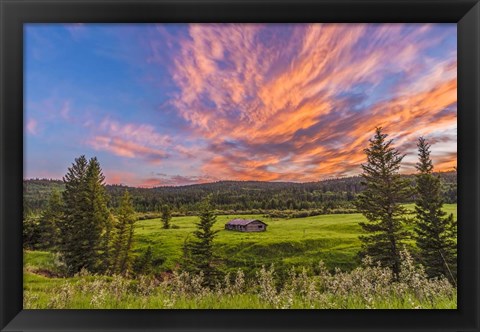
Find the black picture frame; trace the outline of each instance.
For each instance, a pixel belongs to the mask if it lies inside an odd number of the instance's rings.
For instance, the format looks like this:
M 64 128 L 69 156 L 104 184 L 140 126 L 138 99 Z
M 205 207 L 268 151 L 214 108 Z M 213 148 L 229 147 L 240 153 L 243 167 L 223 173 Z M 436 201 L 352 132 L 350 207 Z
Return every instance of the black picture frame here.
M 301 0 L 229 0 L 159 0 L 153 1 L 63 0 L 0 0 L 1 21 L 0 164 L 0 237 L 0 331 L 63 331 L 124 330 L 193 331 L 207 330 L 258 331 L 284 330 L 349 331 L 479 331 L 479 266 L 480 240 L 479 231 L 480 179 L 479 175 L 480 89 L 480 5 L 478 0 L 388 0 L 384 1 L 342 0 L 311 1 Z M 454 310 L 249 310 L 22 310 L 22 236 L 23 119 L 23 24 L 33 22 L 138 22 L 326 22 L 399 22 L 412 23 L 435 22 L 456 22 L 458 29 L 458 172 L 459 264 L 458 309 Z

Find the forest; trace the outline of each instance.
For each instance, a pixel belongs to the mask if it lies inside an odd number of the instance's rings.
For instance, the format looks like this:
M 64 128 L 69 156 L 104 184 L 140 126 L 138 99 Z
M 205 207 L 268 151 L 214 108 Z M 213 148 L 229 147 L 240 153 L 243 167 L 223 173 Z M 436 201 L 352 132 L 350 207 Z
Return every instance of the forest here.
M 355 211 L 354 199 L 363 189 L 362 176 L 356 176 L 308 183 L 248 181 L 224 181 L 211 183 L 182 186 L 171 186 L 151 188 L 139 188 L 120 185 L 104 185 L 109 197 L 108 205 L 112 208 L 117 208 L 124 191 L 128 190 L 132 198 L 135 211 L 144 212 L 158 213 L 165 204 L 170 206 L 174 215 L 194 215 L 198 209 L 198 204 L 206 194 L 210 194 L 214 206 L 219 213 L 265 213 L 290 210 L 297 211 L 316 211 L 320 214 L 333 213 L 346 213 Z M 64 184 L 62 180 L 42 179 L 28 179 L 23 181 L 24 205 L 25 214 L 37 214 L 46 208 L 51 191 L 64 191 Z M 457 203 L 457 180 L 456 171 L 433 173 L 442 179 L 442 198 L 445 203 Z M 406 178 L 415 183 L 415 175 L 402 175 Z M 414 202 L 415 197 L 411 196 L 405 203 L 410 203 Z

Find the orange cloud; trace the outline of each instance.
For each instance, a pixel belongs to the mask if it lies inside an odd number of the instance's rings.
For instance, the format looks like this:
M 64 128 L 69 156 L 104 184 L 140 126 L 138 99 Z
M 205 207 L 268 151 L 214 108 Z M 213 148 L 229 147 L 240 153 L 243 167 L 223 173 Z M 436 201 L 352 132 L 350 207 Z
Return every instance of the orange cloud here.
M 431 57 L 426 50 L 441 43 L 447 32 L 431 33 L 434 25 L 369 24 L 292 24 L 278 25 L 252 24 L 194 24 L 189 26 L 188 36 L 178 41 L 179 52 L 170 71 L 179 91 L 172 103 L 180 115 L 191 127 L 192 135 L 210 143 L 200 151 L 203 157 L 202 174 L 208 174 L 221 179 L 314 181 L 325 177 L 359 174 L 360 165 L 365 159 L 363 151 L 376 126 L 383 126 L 401 151 L 415 155 L 415 142 L 419 135 L 435 137 L 456 125 L 457 84 L 456 79 L 456 51 L 451 51 L 442 58 Z M 448 136 L 449 149 L 456 149 L 456 134 Z M 438 171 L 450 165 L 453 160 L 437 164 Z

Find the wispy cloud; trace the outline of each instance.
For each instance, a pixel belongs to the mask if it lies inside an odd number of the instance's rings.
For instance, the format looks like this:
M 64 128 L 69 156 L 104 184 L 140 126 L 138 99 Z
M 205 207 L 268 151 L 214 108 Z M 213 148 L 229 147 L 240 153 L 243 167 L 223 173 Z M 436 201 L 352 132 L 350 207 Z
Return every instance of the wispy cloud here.
M 158 163 L 167 158 L 169 154 L 164 150 L 169 143 L 169 137 L 156 132 L 153 126 L 142 124 L 136 124 L 130 123 L 122 124 L 117 121 L 106 118 L 101 122 L 99 126 L 94 128 L 96 132 L 94 137 L 86 141 L 90 146 L 97 150 L 107 151 L 121 157 L 132 158 L 139 158 L 152 163 Z
M 162 151 L 144 146 L 121 139 L 122 138 L 99 136 L 97 136 L 89 142 L 94 149 L 103 150 L 111 152 L 118 156 L 130 158 L 141 158 L 153 162 L 158 162 L 163 159 L 167 157 L 166 153 Z
M 429 49 L 445 37 L 441 34 L 431 36 L 431 25 L 419 25 L 416 30 L 406 25 L 392 24 L 378 25 L 356 24 L 300 24 L 275 26 L 257 24 L 248 25 L 195 24 L 189 27 L 189 35 L 180 41 L 180 51 L 171 70 L 172 75 L 180 90 L 173 103 L 182 117 L 190 123 L 196 135 L 211 142 L 210 146 L 217 153 L 201 167 L 205 174 L 216 174 L 223 178 L 278 180 L 283 179 L 312 180 L 324 177 L 358 173 L 359 164 L 364 161 L 363 150 L 375 126 L 383 126 L 394 137 L 400 137 L 399 147 L 416 138 L 416 133 L 429 134 L 456 123 L 456 54 L 450 54 L 447 59 L 435 59 L 427 55 Z

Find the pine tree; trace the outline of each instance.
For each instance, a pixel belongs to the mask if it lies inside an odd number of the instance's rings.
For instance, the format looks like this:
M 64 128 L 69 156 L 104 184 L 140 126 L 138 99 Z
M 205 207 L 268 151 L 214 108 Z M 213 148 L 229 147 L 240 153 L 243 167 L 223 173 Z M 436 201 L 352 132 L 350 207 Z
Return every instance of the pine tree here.
M 369 147 L 363 151 L 367 154 L 367 163 L 362 165 L 363 172 L 362 176 L 365 189 L 359 196 L 355 203 L 358 210 L 365 216 L 368 221 L 359 224 L 367 234 L 359 238 L 363 243 L 360 255 L 367 255 L 384 266 L 392 269 L 394 279 L 398 279 L 400 271 L 400 252 L 403 247 L 402 243 L 408 234 L 404 227 L 406 209 L 401 204 L 406 201 L 411 194 L 410 186 L 407 180 L 401 178 L 398 173 L 403 156 L 392 146 L 392 140 L 386 140 L 388 135 L 382 132 L 382 127 L 377 127 L 373 138 L 369 140 Z
M 197 273 L 202 272 L 204 277 L 204 286 L 213 287 L 219 276 L 219 271 L 215 265 L 217 258 L 215 254 L 214 255 L 213 242 L 215 237 L 218 232 L 212 229 L 216 221 L 216 217 L 213 212 L 213 209 L 210 202 L 210 197 L 203 200 L 200 206 L 199 222 L 196 223 L 197 229 L 193 232 L 194 239 L 186 244 L 185 249 L 189 251 L 187 254 L 191 264 L 189 268 L 192 272 Z
M 170 209 L 168 205 L 164 205 L 162 208 L 162 215 L 161 217 L 164 229 L 168 229 L 170 228 L 171 214 Z
M 117 274 L 126 274 L 131 268 L 131 251 L 133 243 L 135 216 L 135 211 L 133 207 L 133 203 L 128 191 L 126 189 L 125 191 L 118 210 L 118 219 L 114 225 L 114 231 L 112 247 L 111 251 L 112 255 L 112 259 L 111 272 Z
M 63 204 L 60 193 L 55 190 L 51 193 L 47 207 L 43 213 L 40 219 L 39 224 L 39 236 L 40 236 L 38 248 L 41 249 L 54 249 L 58 243 L 59 233 L 59 224 L 63 217 Z
M 416 240 L 417 245 L 420 250 L 420 259 L 427 273 L 431 277 L 445 276 L 453 283 L 455 283 L 456 267 L 456 222 L 451 214 L 447 216 L 447 213 L 442 210 L 443 205 L 442 192 L 442 184 L 440 178 L 432 174 L 434 168 L 430 155 L 430 144 L 421 136 L 417 142 L 419 161 L 416 165 L 418 172 L 417 177 L 415 210 L 417 217 L 417 222 L 415 226 Z

